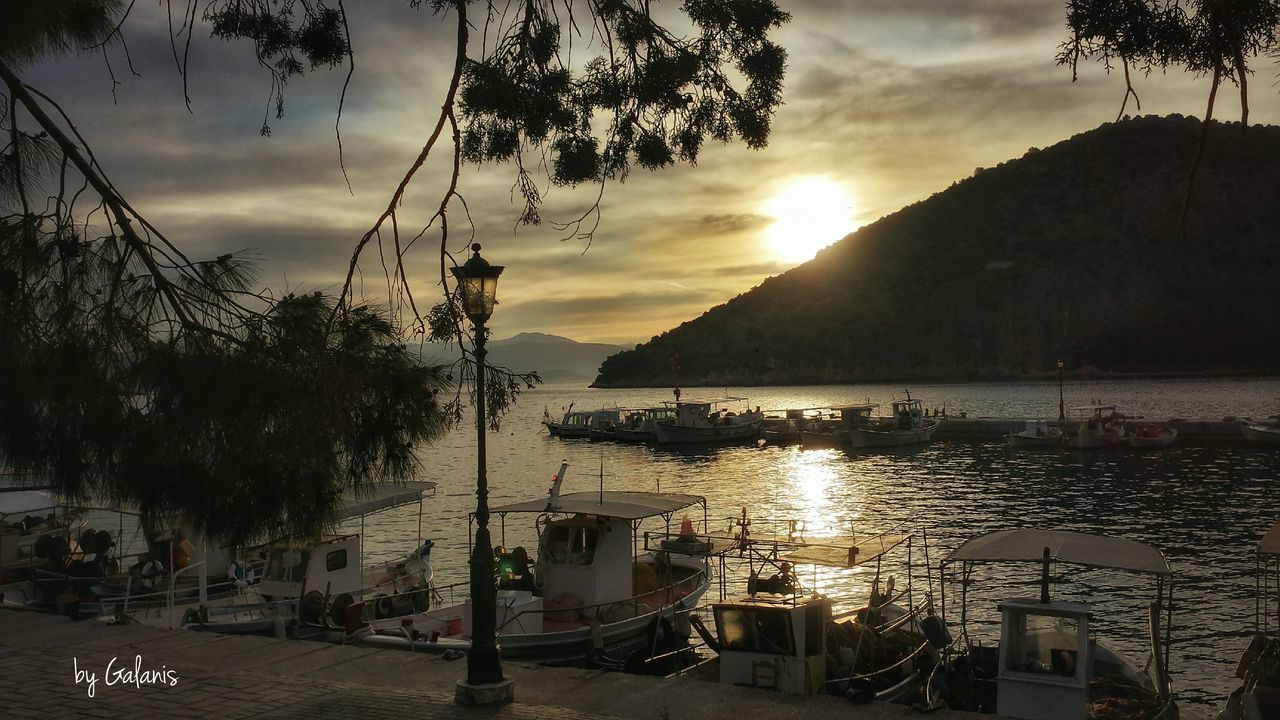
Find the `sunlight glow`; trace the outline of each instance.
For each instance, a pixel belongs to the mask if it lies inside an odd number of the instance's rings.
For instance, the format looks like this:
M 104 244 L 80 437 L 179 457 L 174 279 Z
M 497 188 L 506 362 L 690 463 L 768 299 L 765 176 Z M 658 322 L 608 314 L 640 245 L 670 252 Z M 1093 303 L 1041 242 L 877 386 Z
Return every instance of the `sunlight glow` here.
M 778 260 L 788 262 L 805 262 L 814 257 L 819 250 L 837 241 L 856 228 L 851 197 L 844 184 L 825 176 L 803 176 L 787 180 L 763 206 L 763 212 L 774 220 L 764 232 L 770 250 Z

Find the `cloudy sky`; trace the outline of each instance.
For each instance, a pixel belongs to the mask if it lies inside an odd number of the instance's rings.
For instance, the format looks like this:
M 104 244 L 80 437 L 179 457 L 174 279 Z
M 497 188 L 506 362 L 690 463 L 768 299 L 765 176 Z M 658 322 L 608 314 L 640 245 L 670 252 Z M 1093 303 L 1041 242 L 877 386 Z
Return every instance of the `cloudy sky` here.
M 697 166 L 634 172 L 627 183 L 606 188 L 601 225 L 590 247 L 550 226 L 515 227 L 521 209 L 510 196 L 514 173 L 508 165 L 463 169 L 462 188 L 486 259 L 506 266 L 492 327 L 499 338 L 525 331 L 547 332 L 593 342 L 636 343 L 684 322 L 811 257 L 816 248 L 987 167 L 1114 120 L 1124 93 L 1123 79 L 1095 65 L 1083 66 L 1077 83 L 1053 58 L 1066 35 L 1062 3 L 1046 0 L 779 0 L 793 18 L 775 37 L 790 53 L 783 101 L 767 148 L 755 152 L 741 145 L 706 145 Z M 208 25 L 198 25 L 190 53 L 188 113 L 168 36 L 168 19 L 157 3 L 138 3 L 126 31 L 135 76 L 118 50 L 112 55 L 116 89 L 100 54 L 25 69 L 24 78 L 63 104 L 130 202 L 194 258 L 249 248 L 259 261 L 262 283 L 274 291 L 339 290 L 355 242 L 370 227 L 430 131 L 441 101 L 453 52 L 453 22 L 400 3 L 347 3 L 357 64 L 341 122 L 351 193 L 341 174 L 333 128 L 344 71 L 316 72 L 289 82 L 285 118 L 271 121 L 271 137 L 257 134 L 268 108 L 269 77 L 254 64 L 251 47 L 207 38 Z M 1209 81 L 1179 74 L 1135 79 L 1144 114 L 1203 115 Z M 421 230 L 447 176 L 449 155 L 440 151 L 429 162 L 400 214 L 402 232 Z M 1280 124 L 1274 63 L 1259 63 L 1250 105 L 1253 122 Z M 430 231 L 413 251 L 410 268 L 419 298 L 434 298 L 439 236 Z M 594 189 L 545 188 L 544 219 L 572 220 L 594 200 Z M 363 261 L 364 293 L 385 301 L 387 287 L 375 252 Z M 1216 117 L 1239 120 L 1238 96 L 1220 92 Z M 465 244 L 465 219 L 456 207 L 451 220 L 454 250 Z

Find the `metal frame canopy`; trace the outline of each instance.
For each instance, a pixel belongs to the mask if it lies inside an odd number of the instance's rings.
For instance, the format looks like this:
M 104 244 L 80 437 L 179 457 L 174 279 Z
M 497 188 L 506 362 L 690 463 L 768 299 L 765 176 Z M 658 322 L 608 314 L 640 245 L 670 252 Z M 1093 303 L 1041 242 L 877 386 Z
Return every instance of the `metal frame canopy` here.
M 1263 555 L 1273 555 L 1280 556 L 1280 522 L 1276 522 L 1271 528 L 1263 537 L 1259 542 L 1257 552 Z
M 902 534 L 883 534 L 865 538 L 854 538 L 842 539 L 836 538 L 816 540 L 811 544 L 803 545 L 797 550 L 781 555 L 779 559 L 793 564 L 811 564 L 839 568 L 851 568 L 877 560 L 894 548 L 911 538 L 911 533 Z
M 1166 559 L 1161 551 L 1149 545 L 1125 539 L 1071 531 L 1026 529 L 1017 529 L 992 532 L 967 541 L 944 561 L 943 565 L 958 561 L 974 562 L 1025 561 L 1042 562 L 1044 548 L 1049 548 L 1051 560 L 1099 568 L 1117 569 L 1163 577 L 1172 574 Z
M 490 512 L 502 515 L 521 512 L 542 513 L 577 513 L 634 520 L 657 516 L 666 517 L 679 510 L 696 505 L 705 505 L 705 497 L 696 495 L 631 491 L 586 491 L 560 495 L 552 500 L 527 501 L 492 508 Z
M 340 522 L 359 517 L 363 517 L 380 511 L 404 505 L 420 502 L 424 496 L 433 497 L 437 486 L 435 482 L 418 481 L 400 484 L 375 486 L 371 491 L 357 494 L 344 495 L 341 506 L 336 510 L 335 520 Z

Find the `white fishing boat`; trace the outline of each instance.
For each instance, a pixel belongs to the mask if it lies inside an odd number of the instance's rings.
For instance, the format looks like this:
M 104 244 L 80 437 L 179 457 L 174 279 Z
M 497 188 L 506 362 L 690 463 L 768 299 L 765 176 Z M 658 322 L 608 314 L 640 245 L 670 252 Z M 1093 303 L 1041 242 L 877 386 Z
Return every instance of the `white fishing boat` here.
M 658 422 L 675 419 L 675 408 L 665 406 L 658 407 L 642 408 L 628 411 L 621 424 L 614 428 L 611 439 L 627 442 L 652 442 L 657 440 L 656 426 Z
M 757 439 L 763 415 L 758 408 L 751 410 L 749 406 L 737 411 L 725 407 L 732 403 L 746 403 L 747 397 L 725 397 L 711 400 L 676 401 L 668 404 L 676 411 L 673 418 L 656 422 L 657 442 L 665 444 L 718 444 L 741 443 Z
M 554 416 L 545 407 L 541 424 L 547 428 L 549 434 L 554 437 L 575 438 L 589 437 L 592 424 L 592 412 L 573 411 L 573 403 L 570 403 L 569 408 L 558 417 Z
M 1061 445 L 1063 436 L 1060 428 L 1050 425 L 1045 420 L 1027 420 L 1025 427 L 1022 431 L 1005 435 L 1005 442 L 1012 448 L 1047 447 L 1055 447 Z
M 710 583 L 709 547 L 694 537 L 659 550 L 644 550 L 636 531 L 644 520 L 656 519 L 669 529 L 675 513 L 701 505 L 705 529 L 706 501 L 702 496 L 655 492 L 595 491 L 560 494 L 567 463 L 562 465 L 546 498 L 491 508 L 492 515 L 505 521 L 508 514 L 532 515 L 540 544 L 532 557 L 522 546 L 505 552 L 505 539 L 497 549 L 497 637 L 503 657 L 555 663 L 581 662 L 589 657 L 625 658 L 632 652 L 652 645 L 659 634 L 671 635 L 673 624 L 683 619 L 705 593 Z M 344 642 L 419 651 L 470 650 L 473 607 L 468 599 L 392 621 L 370 620 L 347 624 Z M 463 584 L 441 592 L 465 589 Z
M 1087 405 L 1071 408 L 1072 412 L 1079 418 L 1077 427 L 1066 434 L 1066 443 L 1068 447 L 1079 449 L 1090 449 L 1113 448 L 1127 443 L 1127 430 L 1124 423 L 1126 417 L 1117 411 L 1115 405 Z
M 104 585 L 122 586 L 125 582 L 117 537 L 107 530 L 89 527 L 87 516 L 91 509 L 62 501 L 44 490 L 0 488 L 0 606 L 81 616 L 96 614 L 98 606 L 98 591 Z
M 588 425 L 588 437 L 592 440 L 601 440 L 611 438 L 616 428 L 623 423 L 623 408 L 603 408 L 592 411 L 590 421 Z
M 870 415 L 878 405 L 870 403 L 857 404 L 834 406 L 822 416 L 804 424 L 799 431 L 799 440 L 806 449 L 830 447 L 844 447 L 849 444 L 852 430 L 871 427 L 877 422 Z
M 924 411 L 921 400 L 911 398 L 908 392 L 906 400 L 896 400 L 891 403 L 892 413 L 891 417 L 879 419 L 864 425 L 852 427 L 849 432 L 849 442 L 854 448 L 890 447 L 924 443 L 930 442 L 940 423 L 938 419 L 929 417 Z
M 103 597 L 104 611 L 109 618 L 124 618 L 154 626 L 238 634 L 289 633 L 298 623 L 324 626 L 344 623 L 349 606 L 367 600 L 376 614 L 390 616 L 405 614 L 429 607 L 435 577 L 429 558 L 433 542 L 420 540 L 413 551 L 391 562 L 365 563 L 363 521 L 369 515 L 416 503 L 418 507 L 420 534 L 423 499 L 435 495 L 435 482 L 416 482 L 376 487 L 364 493 L 346 495 L 333 520 L 334 525 L 359 520 L 362 532 L 330 532 L 315 538 L 288 538 L 240 554 L 241 558 L 257 553 L 262 556 L 261 572 L 245 571 L 254 561 L 237 558 L 225 548 L 171 531 L 164 537 L 149 540 L 152 562 L 158 564 L 154 583 L 140 591 L 132 584 L 114 597 Z M 176 558 L 184 543 L 202 550 L 185 561 Z
M 1127 438 L 1129 446 L 1134 449 L 1157 449 L 1171 446 L 1176 440 L 1178 433 L 1176 429 L 1172 427 L 1146 423 L 1142 423 L 1133 428 L 1129 433 Z
M 1170 649 L 1168 631 L 1172 599 L 1171 572 L 1163 554 L 1154 547 L 1126 539 L 1059 530 L 1018 529 L 988 533 L 965 542 L 941 564 L 945 583 L 947 568 L 952 567 L 952 580 L 965 583 L 958 613 L 950 611 L 944 598 L 944 618 L 960 616 L 960 636 L 950 652 L 945 676 L 927 684 L 931 694 L 928 706 L 945 703 L 953 708 L 991 712 L 1004 716 L 1032 720 L 1141 719 L 1177 717 L 1167 670 Z M 1121 656 L 1094 637 L 1094 623 L 1101 623 L 1101 608 L 1085 603 L 1051 599 L 1050 570 L 1053 563 L 1115 570 L 1156 579 L 1155 598 L 1147 612 L 1151 658 L 1145 667 Z M 999 644 L 993 647 L 970 635 L 968 599 L 975 591 L 967 588 L 977 564 L 1040 562 L 1040 598 L 1009 598 L 996 605 L 1001 617 Z
M 1247 441 L 1269 445 L 1280 446 L 1280 425 L 1271 425 L 1260 423 L 1249 422 L 1245 421 L 1240 424 L 1241 433 L 1243 438 Z
M 762 569 L 749 577 L 746 596 L 711 604 L 717 634 L 708 642 L 717 653 L 716 668 L 719 682 L 796 694 L 838 694 L 856 699 L 909 702 L 919 697 L 926 670 L 936 663 L 950 639 L 925 592 L 912 593 L 910 551 L 905 569 L 906 582 L 897 590 L 892 575 L 881 590 L 880 564 L 888 552 L 910 541 L 910 533 L 885 533 L 871 536 L 804 540 L 793 536 L 764 536 L 754 533 L 738 538 L 737 548 L 752 554 Z M 867 606 L 834 613 L 832 600 L 803 585 L 795 568 L 806 565 L 847 570 L 859 566 L 876 568 Z M 777 571 L 765 578 L 766 568 Z
M 1241 685 L 1229 695 L 1223 711 L 1217 716 L 1217 720 L 1267 720 L 1280 715 L 1280 608 L 1277 604 L 1280 594 L 1280 522 L 1276 522 L 1256 546 L 1255 575 L 1255 606 L 1253 633 L 1236 666 L 1235 677 L 1241 679 Z

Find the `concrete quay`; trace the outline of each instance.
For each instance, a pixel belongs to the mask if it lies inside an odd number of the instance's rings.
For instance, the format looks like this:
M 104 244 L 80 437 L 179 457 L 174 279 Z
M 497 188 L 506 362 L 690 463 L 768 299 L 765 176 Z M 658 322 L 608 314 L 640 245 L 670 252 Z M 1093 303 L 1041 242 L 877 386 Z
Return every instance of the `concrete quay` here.
M 949 415 L 939 426 L 933 437 L 936 440 L 950 440 L 973 441 L 1000 440 L 1008 433 L 1023 431 L 1029 418 L 969 417 Z M 1237 420 L 1187 420 L 1179 419 L 1157 420 L 1133 419 L 1134 423 L 1148 424 L 1160 427 L 1172 427 L 1178 431 L 1177 443 L 1246 444 Z M 1072 430 L 1080 425 L 1080 421 L 1048 419 L 1046 423 L 1066 431 Z
M 908 707 L 878 703 L 858 705 L 834 696 L 804 697 L 723 685 L 693 678 L 666 679 L 504 662 L 504 671 L 515 680 L 515 703 L 499 707 L 465 707 L 453 703 L 454 686 L 465 674 L 465 660 L 448 661 L 437 655 L 258 637 L 236 637 L 127 624 L 114 625 L 27 612 L 0 610 L 0 719 L 96 718 L 234 720 L 239 718 L 341 720 L 373 718 L 506 719 L 621 720 L 887 720 L 925 715 Z M 992 717 L 941 710 L 929 716 L 954 719 Z

